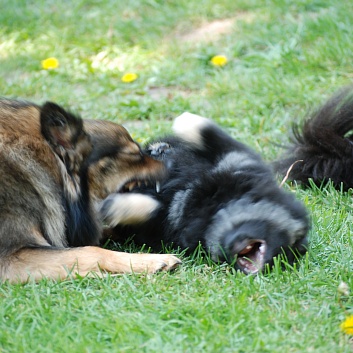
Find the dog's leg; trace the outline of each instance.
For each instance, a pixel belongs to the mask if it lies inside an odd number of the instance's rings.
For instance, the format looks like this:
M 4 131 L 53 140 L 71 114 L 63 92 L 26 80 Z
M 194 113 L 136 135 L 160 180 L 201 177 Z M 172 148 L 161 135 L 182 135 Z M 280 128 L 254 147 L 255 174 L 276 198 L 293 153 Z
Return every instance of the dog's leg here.
M 176 136 L 193 146 L 194 149 L 204 153 L 204 156 L 212 162 L 214 162 L 222 155 L 232 152 L 240 153 L 245 156 L 251 155 L 253 159 L 255 157 L 255 153 L 245 145 L 234 139 L 211 120 L 191 113 L 186 112 L 174 119 L 173 128 Z
M 120 194 L 116 193 L 108 196 L 101 204 L 99 208 L 99 211 L 104 220 L 110 227 L 114 227 L 118 225 L 126 225 L 141 224 L 149 220 L 153 214 L 160 206 L 159 202 L 153 198 L 147 195 L 137 194 L 127 194 L 129 193 Z
M 29 279 L 37 281 L 43 278 L 49 278 L 55 280 L 64 279 L 68 277 L 85 276 L 90 273 L 94 273 L 101 276 L 104 272 L 117 273 L 153 273 L 162 270 L 171 270 L 177 267 L 181 262 L 178 258 L 172 255 L 164 254 L 133 254 L 113 251 L 95 247 L 85 247 L 66 249 L 59 249 L 27 248 L 21 250 L 9 257 L 6 261 L 2 260 L 0 266 L 0 273 L 1 279 L 13 282 L 27 282 Z

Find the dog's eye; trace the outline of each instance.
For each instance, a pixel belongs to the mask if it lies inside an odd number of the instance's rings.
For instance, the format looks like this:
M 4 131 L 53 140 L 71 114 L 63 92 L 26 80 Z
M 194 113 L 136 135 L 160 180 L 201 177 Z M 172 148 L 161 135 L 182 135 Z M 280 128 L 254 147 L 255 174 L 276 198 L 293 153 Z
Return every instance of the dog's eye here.
M 123 156 L 128 159 L 129 159 L 133 161 L 138 160 L 142 160 L 144 157 L 144 155 L 142 151 L 135 152 L 135 151 L 133 152 L 124 152 L 119 155 Z
M 106 160 L 100 164 L 99 168 L 101 173 L 104 174 L 108 173 L 113 167 L 113 162 L 110 160 L 108 159 Z
M 129 158 L 133 158 L 131 159 L 138 161 L 143 160 L 144 156 L 142 152 L 141 151 L 138 153 L 131 153 L 129 154 Z

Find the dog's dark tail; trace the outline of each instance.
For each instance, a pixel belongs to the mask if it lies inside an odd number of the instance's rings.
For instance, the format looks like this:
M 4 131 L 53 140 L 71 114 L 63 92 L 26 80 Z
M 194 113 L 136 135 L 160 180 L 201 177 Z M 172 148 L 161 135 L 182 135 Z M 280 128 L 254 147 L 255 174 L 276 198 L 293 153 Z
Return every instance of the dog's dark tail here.
M 274 163 L 275 170 L 282 175 L 288 175 L 288 179 L 308 185 L 311 178 L 316 185 L 321 185 L 331 180 L 334 185 L 337 189 L 347 189 L 353 187 L 353 88 L 351 87 L 343 90 L 334 96 L 325 104 L 317 110 L 306 120 L 302 126 L 295 125 L 293 128 L 293 135 L 292 144 L 287 150 L 285 156 Z

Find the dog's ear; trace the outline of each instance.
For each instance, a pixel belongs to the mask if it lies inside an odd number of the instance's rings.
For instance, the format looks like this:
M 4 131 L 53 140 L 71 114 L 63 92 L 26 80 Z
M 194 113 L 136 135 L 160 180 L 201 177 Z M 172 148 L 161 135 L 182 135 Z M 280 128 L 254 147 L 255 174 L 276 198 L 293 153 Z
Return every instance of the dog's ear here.
M 51 102 L 46 102 L 42 107 L 40 117 L 41 127 L 41 131 L 44 137 L 55 150 L 60 146 L 66 149 L 73 149 L 77 142 L 78 138 L 83 132 L 83 124 L 82 119 L 68 112 L 58 105 Z
M 83 128 L 83 122 L 81 118 L 65 110 L 57 104 L 51 102 L 47 102 L 42 106 L 40 115 L 41 131 L 42 134 L 54 151 L 65 164 L 69 172 L 77 172 L 81 167 L 83 162 L 92 151 L 92 146 L 90 138 Z

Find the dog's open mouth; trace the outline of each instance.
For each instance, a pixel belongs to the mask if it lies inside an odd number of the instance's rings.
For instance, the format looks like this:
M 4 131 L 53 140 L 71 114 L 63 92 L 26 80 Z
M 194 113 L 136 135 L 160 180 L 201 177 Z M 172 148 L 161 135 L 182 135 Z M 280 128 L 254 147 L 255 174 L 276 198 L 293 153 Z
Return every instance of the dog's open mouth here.
M 159 181 L 155 181 L 152 183 L 151 181 L 147 180 L 131 180 L 127 182 L 118 190 L 118 193 L 127 193 L 131 192 L 135 189 L 141 190 L 141 188 L 150 187 L 153 185 L 155 185 L 155 189 L 158 194 L 160 191 L 160 183 Z
M 247 240 L 242 242 L 234 247 L 237 254 L 237 258 L 236 262 L 240 270 L 247 274 L 255 274 L 260 271 L 263 267 L 265 262 L 266 244 L 265 240 L 261 240 L 255 239 L 257 240 Z

